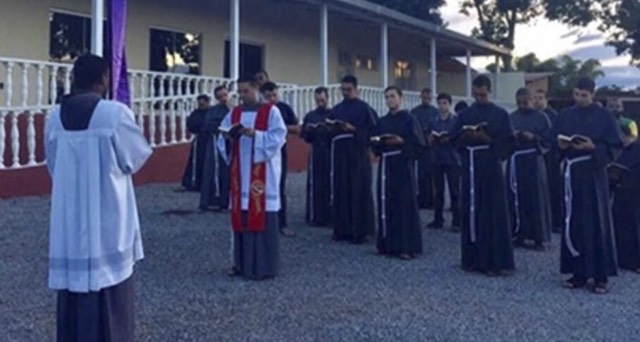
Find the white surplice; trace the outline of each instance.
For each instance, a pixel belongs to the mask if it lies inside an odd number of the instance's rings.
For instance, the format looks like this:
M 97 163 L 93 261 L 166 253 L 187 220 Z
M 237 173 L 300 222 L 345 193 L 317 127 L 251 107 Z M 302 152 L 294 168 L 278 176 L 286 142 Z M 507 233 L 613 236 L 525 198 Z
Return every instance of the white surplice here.
M 152 153 L 150 146 L 137 125 L 131 110 L 118 102 L 102 100 L 98 103 L 87 130 L 69 131 L 63 127 L 59 107 L 55 108 L 48 119 L 45 131 L 46 158 L 53 185 L 51 200 L 49 286 L 53 290 L 66 290 L 83 293 L 100 290 L 120 283 L 131 276 L 134 263 L 143 258 L 141 235 L 133 184 L 131 175 L 140 169 Z
M 254 138 L 243 136 L 238 140 L 232 143 L 240 143 L 241 203 L 241 210 L 248 210 L 250 182 L 251 163 L 266 162 L 266 179 L 265 183 L 266 211 L 271 212 L 277 212 L 280 208 L 280 181 L 282 169 L 281 162 L 281 149 L 286 142 L 287 128 L 277 107 L 273 105 L 270 112 L 267 131 L 257 131 Z M 240 122 L 246 128 L 254 128 L 257 115 L 257 108 L 243 109 Z M 218 141 L 218 147 L 227 163 L 230 163 L 231 151 L 226 151 L 225 139 L 221 135 Z M 231 112 L 225 116 L 220 127 L 227 129 L 231 127 Z M 253 160 L 250 159 L 253 154 Z

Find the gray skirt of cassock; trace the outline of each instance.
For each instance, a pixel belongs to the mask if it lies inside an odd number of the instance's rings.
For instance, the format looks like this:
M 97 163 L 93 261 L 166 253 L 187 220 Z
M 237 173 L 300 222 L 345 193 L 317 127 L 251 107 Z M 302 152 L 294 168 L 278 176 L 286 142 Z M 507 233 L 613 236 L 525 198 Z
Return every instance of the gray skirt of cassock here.
M 88 341 L 111 342 L 134 342 L 134 298 L 133 277 L 130 277 L 122 283 L 103 289 L 97 292 L 77 293 L 64 290 L 57 293 L 57 342 L 81 342 Z
M 278 216 L 278 212 L 267 212 L 266 217 L 266 228 L 264 232 L 256 233 L 249 232 L 237 233 L 233 232 L 233 260 L 234 268 L 240 272 L 244 277 L 255 278 L 272 277 L 276 275 L 279 267 Z M 247 211 L 242 211 L 242 224 L 246 226 L 247 218 Z

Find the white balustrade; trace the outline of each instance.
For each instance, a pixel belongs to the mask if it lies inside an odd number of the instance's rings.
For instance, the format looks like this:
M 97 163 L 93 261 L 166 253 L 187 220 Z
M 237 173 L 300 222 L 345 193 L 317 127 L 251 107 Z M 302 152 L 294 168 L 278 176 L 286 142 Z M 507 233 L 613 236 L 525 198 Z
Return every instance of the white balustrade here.
M 18 120 L 19 112 L 12 112 L 11 129 L 11 146 L 13 159 L 12 168 L 16 168 L 20 167 L 19 144 L 20 135 L 18 127 Z
M 4 83 L 4 90 L 0 96 L 0 169 L 29 167 L 43 164 L 42 156 L 35 153 L 42 150 L 42 141 L 36 139 L 38 130 L 42 130 L 38 117 L 46 118 L 55 102 L 60 100 L 61 96 L 71 91 L 72 64 L 60 63 L 0 57 L 0 83 Z M 176 74 L 139 70 L 128 70 L 131 99 L 131 107 L 134 112 L 136 121 L 140 128 L 148 137 L 152 147 L 185 143 L 189 141 L 186 124 L 188 115 L 197 107 L 196 98 L 200 93 L 212 96 L 215 88 L 222 85 L 230 87 L 234 80 L 216 77 Z M 277 82 L 280 88 L 282 100 L 290 104 L 300 119 L 307 113 L 315 108 L 314 93 L 316 86 L 302 86 Z M 369 103 L 381 116 L 387 111 L 384 99 L 383 89 L 373 87 L 359 86 L 361 99 Z M 339 83 L 328 86 L 329 105 L 334 106 L 343 100 Z M 420 103 L 420 94 L 416 92 L 406 91 L 404 97 L 405 108 L 410 109 Z M 230 98 L 232 103 L 237 103 L 237 94 L 232 92 Z M 508 110 L 515 108 L 513 104 L 499 103 Z M 454 104 L 462 100 L 471 101 L 462 97 L 454 97 Z M 27 156 L 26 160 L 20 160 L 21 152 Z M 10 152 L 4 153 L 8 147 Z M 6 153 L 7 159 L 2 158 Z M 26 142 L 26 146 L 20 146 Z

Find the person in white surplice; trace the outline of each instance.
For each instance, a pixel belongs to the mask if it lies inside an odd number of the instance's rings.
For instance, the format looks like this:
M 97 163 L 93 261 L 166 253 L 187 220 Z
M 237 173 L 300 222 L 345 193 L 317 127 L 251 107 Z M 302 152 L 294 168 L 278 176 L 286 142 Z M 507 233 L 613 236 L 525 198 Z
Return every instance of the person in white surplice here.
M 280 208 L 280 182 L 282 169 L 281 160 L 281 149 L 286 142 L 287 128 L 276 105 L 260 103 L 258 97 L 258 87 L 253 77 L 244 75 L 238 81 L 238 91 L 242 104 L 234 108 L 224 119 L 218 129 L 224 134 L 218 139 L 218 147 L 225 159 L 230 165 L 230 186 L 233 265 L 229 272 L 230 277 L 240 275 L 256 280 L 274 277 L 277 272 L 279 260 L 278 239 L 278 212 Z M 225 139 L 230 141 L 230 151 L 227 151 Z
M 134 341 L 134 307 L 132 274 L 135 262 L 143 258 L 139 221 L 131 175 L 140 169 L 153 152 L 137 125 L 131 110 L 121 103 L 102 99 L 107 92 L 109 79 L 108 63 L 101 57 L 86 54 L 75 62 L 73 72 L 73 93 L 64 97 L 60 106 L 56 106 L 47 120 L 45 132 L 46 161 L 53 185 L 51 198 L 49 287 L 57 292 L 57 341 Z

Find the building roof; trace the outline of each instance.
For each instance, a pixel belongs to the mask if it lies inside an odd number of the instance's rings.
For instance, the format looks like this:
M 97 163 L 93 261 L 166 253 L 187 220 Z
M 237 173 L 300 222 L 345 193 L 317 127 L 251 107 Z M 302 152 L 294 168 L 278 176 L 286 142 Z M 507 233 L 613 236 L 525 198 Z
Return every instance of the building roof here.
M 470 37 L 443 27 L 399 12 L 380 5 L 363 0 L 301 0 L 308 3 L 314 3 L 319 5 L 325 3 L 329 5 L 331 10 L 345 13 L 356 16 L 365 17 L 368 19 L 374 18 L 386 23 L 391 27 L 412 31 L 425 36 L 436 38 L 440 46 L 446 46 L 448 54 L 454 56 L 465 56 L 468 48 L 474 56 L 497 55 L 508 55 L 512 53 L 509 49 L 497 46 L 488 42 Z

